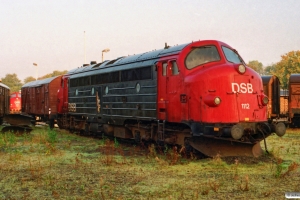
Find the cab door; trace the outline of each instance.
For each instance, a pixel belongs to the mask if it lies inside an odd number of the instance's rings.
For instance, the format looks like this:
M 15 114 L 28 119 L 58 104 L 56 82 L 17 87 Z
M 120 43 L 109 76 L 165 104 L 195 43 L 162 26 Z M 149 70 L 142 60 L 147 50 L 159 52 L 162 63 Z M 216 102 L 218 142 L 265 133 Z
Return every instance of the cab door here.
M 181 78 L 177 63 L 175 59 L 172 59 L 167 62 L 166 84 L 167 100 L 168 98 L 167 109 L 168 113 L 167 120 L 171 122 L 180 122 L 182 117 L 182 107 L 180 99 L 181 98 L 182 78 Z
M 166 120 L 170 122 L 177 122 L 181 121 L 181 112 L 180 93 L 182 86 L 182 81 L 176 61 L 177 60 L 169 60 L 167 61 L 162 61 L 157 64 L 158 89 L 157 102 L 157 118 L 160 120 Z
M 167 95 L 167 85 L 166 87 L 167 78 L 166 73 L 167 75 L 167 62 L 165 61 L 161 61 L 156 64 L 157 70 L 157 118 L 160 120 L 167 120 L 167 106 L 168 102 Z

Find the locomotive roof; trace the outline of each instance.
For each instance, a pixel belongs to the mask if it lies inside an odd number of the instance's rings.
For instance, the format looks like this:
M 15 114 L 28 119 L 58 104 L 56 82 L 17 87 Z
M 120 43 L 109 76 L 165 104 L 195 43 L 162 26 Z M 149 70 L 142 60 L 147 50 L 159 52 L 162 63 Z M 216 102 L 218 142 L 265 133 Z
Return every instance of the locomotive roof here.
M 2 83 L 0 83 L 0 86 L 5 88 L 10 89 L 8 86 Z
M 38 80 L 30 82 L 27 83 L 22 86 L 22 88 L 25 87 L 34 87 L 41 86 L 41 85 L 49 83 L 53 80 L 59 76 L 54 76 L 56 77 L 45 78 L 47 79 Z
M 152 51 L 144 53 L 122 57 L 117 58 L 113 60 L 107 60 L 102 63 L 95 64 L 84 67 L 77 68 L 69 71 L 66 73 L 72 76 L 72 78 L 84 76 L 91 74 L 96 74 L 95 70 L 97 70 L 101 69 L 101 72 L 106 73 L 106 72 L 110 72 L 116 70 L 123 70 L 127 69 L 140 67 L 153 65 L 160 57 L 169 55 L 170 54 L 175 54 L 179 52 L 190 43 L 179 45 L 178 45 L 171 47 L 166 48 Z

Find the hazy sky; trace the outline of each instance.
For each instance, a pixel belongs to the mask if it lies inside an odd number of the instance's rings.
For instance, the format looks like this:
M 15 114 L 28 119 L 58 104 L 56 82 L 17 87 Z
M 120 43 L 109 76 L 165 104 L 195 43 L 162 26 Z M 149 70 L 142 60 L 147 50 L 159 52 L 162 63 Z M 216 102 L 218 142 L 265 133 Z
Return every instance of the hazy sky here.
M 246 62 L 253 60 L 257 60 L 265 66 L 281 61 L 281 56 L 293 50 L 300 50 L 300 0 L 162 0 L 34 0 L 0 0 L 0 33 L 1 41 L 0 62 L 1 70 L 0 79 L 9 73 L 16 73 L 22 82 L 27 76 L 41 76 L 57 70 L 69 70 L 81 66 L 85 61 L 86 54 L 86 63 L 93 61 L 101 62 L 102 49 L 109 48 L 110 52 L 104 54 L 105 58 L 109 60 L 122 56 L 136 54 L 163 48 L 165 41 L 171 46 L 198 40 L 213 39 L 223 41 L 236 49 Z M 38 73 L 36 69 L 32 63 L 38 63 Z

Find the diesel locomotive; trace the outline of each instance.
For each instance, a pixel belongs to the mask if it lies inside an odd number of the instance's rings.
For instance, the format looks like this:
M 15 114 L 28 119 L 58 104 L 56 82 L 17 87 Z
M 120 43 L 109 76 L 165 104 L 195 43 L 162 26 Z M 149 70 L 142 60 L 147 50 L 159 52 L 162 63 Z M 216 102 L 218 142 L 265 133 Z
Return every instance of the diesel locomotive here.
M 60 84 L 57 95 L 57 106 L 55 113 L 51 111 L 60 128 L 76 131 L 86 134 L 104 134 L 118 138 L 131 139 L 137 141 L 150 141 L 191 147 L 209 156 L 219 155 L 224 156 L 258 156 L 263 152 L 259 143 L 273 133 L 282 136 L 286 133 L 284 123 L 268 123 L 267 116 L 267 107 L 269 100 L 263 89 L 263 84 L 260 75 L 247 66 L 237 51 L 230 46 L 220 41 L 212 40 L 203 40 L 171 47 L 166 44 L 164 48 L 140 54 L 122 57 L 100 63 L 94 62 L 72 70 L 60 77 Z

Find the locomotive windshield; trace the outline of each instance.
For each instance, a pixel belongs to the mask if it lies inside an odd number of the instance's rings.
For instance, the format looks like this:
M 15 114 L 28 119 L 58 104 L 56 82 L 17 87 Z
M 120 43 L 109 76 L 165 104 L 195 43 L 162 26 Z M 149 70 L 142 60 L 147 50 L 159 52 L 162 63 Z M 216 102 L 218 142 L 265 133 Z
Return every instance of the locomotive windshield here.
M 203 46 L 194 48 L 187 56 L 185 60 L 185 64 L 187 68 L 188 69 L 192 69 L 196 67 L 205 63 L 216 61 L 220 61 L 220 57 L 216 47 L 211 45 L 212 46 Z
M 233 50 L 226 47 L 222 46 L 222 48 L 224 52 L 226 59 L 230 62 L 237 64 L 242 64 L 244 63 L 240 56 L 234 51 Z

